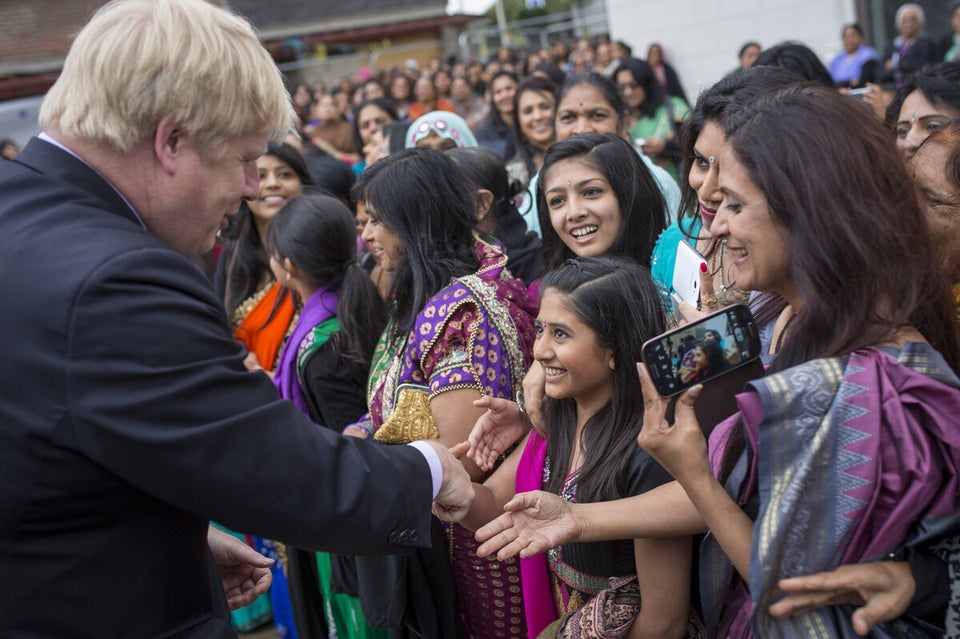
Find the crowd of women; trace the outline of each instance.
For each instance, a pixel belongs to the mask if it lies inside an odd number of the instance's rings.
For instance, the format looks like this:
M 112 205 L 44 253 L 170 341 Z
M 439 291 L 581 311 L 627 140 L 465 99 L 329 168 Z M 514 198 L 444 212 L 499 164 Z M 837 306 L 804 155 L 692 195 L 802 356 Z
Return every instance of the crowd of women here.
M 715 83 L 689 105 L 659 46 L 644 61 L 607 42 L 578 56 L 517 62 L 506 51 L 495 66 L 438 67 L 413 82 L 404 74 L 358 87 L 352 149 L 333 142 L 335 95 L 323 96 L 312 110 L 306 86 L 292 92 L 314 146 L 272 145 L 258 162 L 261 189 L 226 233 L 215 280 L 237 337 L 249 350 L 248 366 L 272 376 L 278 391 L 323 427 L 388 445 L 435 438 L 461 454 L 477 495 L 463 522 L 432 527 L 432 548 L 404 556 L 352 557 L 316 553 L 254 539 L 278 558 L 272 589 L 275 621 L 284 637 L 735 637 L 960 636 L 960 378 L 960 332 L 960 99 L 960 65 L 947 61 L 904 74 L 884 118 L 835 87 L 824 67 L 802 44 L 787 44 Z M 678 321 L 689 322 L 733 304 L 748 304 L 761 334 L 765 372 L 736 395 L 737 411 L 710 429 L 697 421 L 698 385 L 672 401 L 658 395 L 641 360 L 642 345 Z M 688 381 L 725 367 L 722 335 L 714 332 L 676 352 L 676 374 Z M 670 295 L 678 243 L 693 246 L 703 257 L 699 302 L 675 304 Z M 320 153 L 352 164 L 356 182 L 346 190 L 309 159 Z M 486 82 L 486 117 L 473 88 Z

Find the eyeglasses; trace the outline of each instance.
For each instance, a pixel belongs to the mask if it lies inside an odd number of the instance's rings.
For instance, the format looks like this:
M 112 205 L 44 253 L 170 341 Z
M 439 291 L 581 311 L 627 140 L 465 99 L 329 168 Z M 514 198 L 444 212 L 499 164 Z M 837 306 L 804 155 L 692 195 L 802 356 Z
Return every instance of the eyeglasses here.
M 630 82 L 632 83 L 616 84 L 620 92 L 625 92 L 629 90 L 635 90 L 640 88 L 639 84 L 635 82 Z

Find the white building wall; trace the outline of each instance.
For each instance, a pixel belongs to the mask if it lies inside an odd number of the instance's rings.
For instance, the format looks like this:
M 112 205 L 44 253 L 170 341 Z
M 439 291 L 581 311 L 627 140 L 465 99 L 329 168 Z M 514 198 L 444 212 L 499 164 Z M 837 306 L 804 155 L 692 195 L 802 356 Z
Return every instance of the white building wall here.
M 799 40 L 815 51 L 826 65 L 841 49 L 841 30 L 843 25 L 855 20 L 854 0 L 606 0 L 611 39 L 624 41 L 631 46 L 635 57 L 645 58 L 649 43 L 660 42 L 665 49 L 667 61 L 674 66 L 691 101 L 695 100 L 698 93 L 738 66 L 738 52 L 743 43 L 751 40 L 759 42 L 765 48 L 786 40 Z

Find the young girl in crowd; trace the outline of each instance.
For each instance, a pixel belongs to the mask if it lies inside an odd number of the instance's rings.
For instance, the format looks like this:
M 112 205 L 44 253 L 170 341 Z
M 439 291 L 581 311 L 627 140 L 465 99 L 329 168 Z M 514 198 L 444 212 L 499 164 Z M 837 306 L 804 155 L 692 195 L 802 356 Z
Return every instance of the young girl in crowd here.
M 556 141 L 554 126 L 556 86 L 549 80 L 538 76 L 531 76 L 521 81 L 517 88 L 514 98 L 514 111 L 515 115 L 513 127 L 517 153 L 506 165 L 511 181 L 519 181 L 521 189 L 526 189 L 531 178 L 540 170 L 546 150 Z
M 620 256 L 631 258 L 644 266 L 648 264 L 657 238 L 666 226 L 663 200 L 651 174 L 630 144 L 622 137 L 612 134 L 584 134 L 556 143 L 547 151 L 541 171 L 537 196 L 545 266 L 549 270 L 557 267 L 570 257 Z
M 612 81 L 596 73 L 586 73 L 568 79 L 558 90 L 555 123 L 556 141 L 561 142 L 578 135 L 610 133 L 618 135 L 629 142 L 626 127 L 626 106 Z M 676 218 L 680 200 L 680 191 L 675 180 L 662 168 L 656 165 L 644 155 L 640 155 L 642 161 L 654 178 L 665 202 L 664 211 L 668 223 Z M 532 230 L 540 234 L 541 230 L 531 223 L 531 218 L 539 218 L 537 199 L 539 174 L 532 179 L 519 209 Z
M 647 165 L 623 137 L 614 133 L 579 133 L 553 145 L 546 154 L 543 166 L 537 177 L 537 207 L 542 235 L 542 250 L 545 269 L 552 270 L 571 257 L 625 257 L 645 266 L 649 263 L 656 239 L 666 225 L 663 199 Z M 534 361 L 523 383 L 524 397 L 538 413 L 543 392 L 543 368 Z M 582 87 L 587 91 L 595 91 L 591 82 Z M 532 285 L 531 290 L 536 295 L 537 287 Z
M 413 82 L 411 78 L 402 71 L 398 71 L 393 77 L 389 84 L 389 98 L 393 103 L 400 120 L 407 119 L 406 111 L 413 102 Z
M 646 340 L 664 331 L 664 318 L 655 287 L 647 271 L 632 261 L 607 258 L 574 258 L 545 275 L 533 355 L 547 372 L 543 423 L 545 435 L 532 430 L 524 441 L 482 485 L 475 485 L 476 497 L 464 522 L 474 529 L 502 513 L 502 506 L 517 492 L 542 488 L 571 502 L 584 503 L 641 494 L 670 481 L 670 476 L 646 453 L 633 444 L 643 418 L 643 402 L 635 388 L 634 365 Z M 547 555 L 521 560 L 524 605 L 530 637 L 671 637 L 696 636 L 697 622 L 688 627 L 692 543 L 690 537 L 566 544 L 552 549 Z M 525 421 L 519 407 L 511 401 L 485 397 L 474 404 L 490 408 L 480 421 Z M 615 606 L 603 606 L 604 598 Z
M 514 97 L 519 80 L 512 71 L 501 70 L 496 72 L 489 81 L 490 108 L 487 122 L 478 129 L 476 136 L 480 145 L 493 149 L 506 161 L 510 160 L 516 153 L 515 142 L 512 129 L 515 118 L 514 107 Z
M 258 197 L 242 205 L 229 234 L 234 238 L 225 246 L 215 280 L 215 286 L 222 297 L 236 337 L 257 360 L 265 371 L 273 371 L 283 340 L 287 334 L 296 311 L 296 306 L 291 293 L 277 282 L 270 269 L 268 257 L 263 247 L 263 239 L 268 223 L 287 202 L 302 194 L 304 186 L 312 185 L 313 181 L 301 154 L 290 145 L 270 143 L 264 155 L 257 159 L 260 182 Z
M 703 339 L 693 350 L 692 360 L 689 365 L 681 365 L 679 376 L 684 385 L 693 381 L 699 381 L 709 376 L 715 375 L 723 370 L 728 366 L 723 353 L 720 343 L 711 339 Z
M 727 126 L 720 185 L 724 200 L 710 232 L 725 239 L 736 256 L 744 288 L 778 292 L 795 311 L 770 370 L 737 398 L 741 411 L 715 428 L 707 446 L 692 408 L 699 390 L 680 396 L 674 425 L 665 422 L 667 401 L 657 396 L 644 369 L 639 377 L 647 405 L 639 441 L 678 481 L 622 504 L 571 506 L 542 493 L 515 500 L 510 509 L 537 507 L 507 516 L 482 534 L 497 533 L 502 526 L 537 519 L 536 535 L 503 533 L 497 538 L 511 545 L 503 557 L 526 547 L 525 554 L 569 541 L 710 531 L 701 555 L 702 602 L 708 631 L 719 637 L 806 636 L 852 636 L 906 611 L 910 595 L 897 604 L 878 604 L 893 614 L 878 618 L 829 606 L 799 609 L 795 618 L 773 617 L 780 590 L 792 587 L 790 578 L 884 558 L 893 582 L 923 583 L 902 560 L 925 549 L 956 562 L 958 549 L 938 544 L 960 531 L 960 435 L 949 417 L 960 411 L 959 360 L 952 298 L 944 275 L 934 260 L 935 249 L 912 185 L 885 129 L 854 102 L 832 90 L 794 86 L 757 99 Z M 918 618 L 899 617 L 883 628 L 887 634 L 902 636 L 932 629 Z M 825 601 L 861 601 L 873 593 L 841 588 Z M 861 234 L 865 225 L 874 230 L 866 242 Z M 543 519 L 566 523 L 546 526 Z
M 330 195 L 307 194 L 289 201 L 269 223 L 264 240 L 271 270 L 279 283 L 294 293 L 302 304 L 300 315 L 280 354 L 273 380 L 281 397 L 292 401 L 318 424 L 339 432 L 366 412 L 364 386 L 376 340 L 385 323 L 385 307 L 372 281 L 356 262 L 356 232 L 352 214 L 340 200 Z M 352 559 L 288 548 L 287 579 L 298 637 L 315 637 L 324 626 L 339 638 L 387 637 L 385 631 L 372 629 L 364 622 L 358 599 L 342 593 L 335 594 L 331 586 L 331 564 L 341 571 L 351 572 Z

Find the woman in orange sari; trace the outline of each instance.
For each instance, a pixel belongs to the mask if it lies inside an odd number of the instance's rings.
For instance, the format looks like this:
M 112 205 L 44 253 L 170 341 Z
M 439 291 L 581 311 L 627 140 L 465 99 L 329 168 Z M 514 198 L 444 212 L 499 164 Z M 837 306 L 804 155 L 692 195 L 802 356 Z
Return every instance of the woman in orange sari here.
M 224 302 L 236 339 L 244 344 L 250 354 L 248 361 L 256 363 L 269 372 L 274 369 L 282 343 L 293 324 L 297 311 L 296 305 L 289 291 L 277 283 L 269 267 L 269 262 L 262 241 L 267 224 L 286 203 L 303 192 L 303 187 L 314 184 L 303 158 L 291 145 L 270 143 L 266 153 L 257 160 L 260 179 L 260 190 L 257 198 L 244 204 L 234 221 L 233 239 L 225 247 L 215 281 L 215 285 Z

